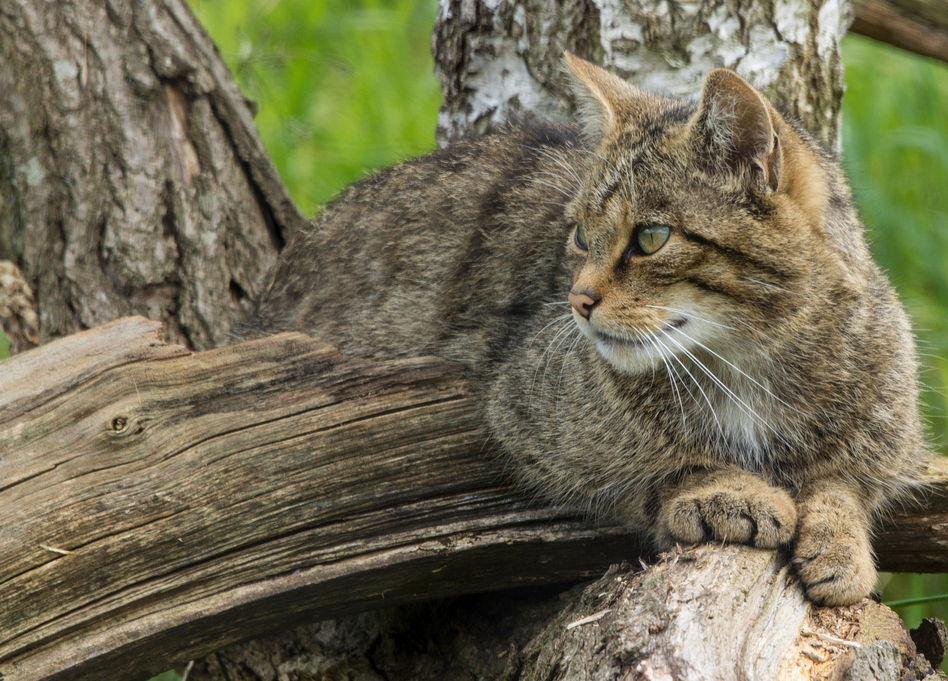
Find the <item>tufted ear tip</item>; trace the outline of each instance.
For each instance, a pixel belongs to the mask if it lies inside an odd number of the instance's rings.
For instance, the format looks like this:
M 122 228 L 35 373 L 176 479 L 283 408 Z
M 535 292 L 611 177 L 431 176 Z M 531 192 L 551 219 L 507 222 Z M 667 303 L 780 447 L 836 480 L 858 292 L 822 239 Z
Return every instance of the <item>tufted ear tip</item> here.
M 596 138 L 601 137 L 613 129 L 622 111 L 628 107 L 631 102 L 642 95 L 639 90 L 622 79 L 597 65 L 582 58 L 567 50 L 564 54 L 564 58 L 569 68 L 572 84 L 580 104 L 580 118 L 590 137 Z

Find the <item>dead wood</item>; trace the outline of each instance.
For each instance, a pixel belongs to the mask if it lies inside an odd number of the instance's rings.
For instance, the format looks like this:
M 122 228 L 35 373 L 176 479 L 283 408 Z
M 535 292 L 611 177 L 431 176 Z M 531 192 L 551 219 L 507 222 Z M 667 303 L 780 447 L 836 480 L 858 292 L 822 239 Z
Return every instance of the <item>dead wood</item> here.
M 0 363 L 0 514 L 6 519 L 0 531 L 0 673 L 5 680 L 137 678 L 238 641 L 300 624 L 375 608 L 462 594 L 596 577 L 612 563 L 636 557 L 639 546 L 619 528 L 595 528 L 555 510 L 527 503 L 507 486 L 478 417 L 475 397 L 455 365 L 431 358 L 379 363 L 343 357 L 320 341 L 293 333 L 197 354 L 161 341 L 159 324 L 132 317 L 46 345 Z M 876 543 L 882 569 L 948 569 L 948 473 L 939 459 L 932 464 L 933 493 L 924 510 L 902 516 Z M 735 559 L 755 553 L 741 549 L 714 559 L 726 584 Z M 782 556 L 756 553 L 766 572 L 783 570 Z M 801 597 L 792 580 L 786 590 L 800 607 Z

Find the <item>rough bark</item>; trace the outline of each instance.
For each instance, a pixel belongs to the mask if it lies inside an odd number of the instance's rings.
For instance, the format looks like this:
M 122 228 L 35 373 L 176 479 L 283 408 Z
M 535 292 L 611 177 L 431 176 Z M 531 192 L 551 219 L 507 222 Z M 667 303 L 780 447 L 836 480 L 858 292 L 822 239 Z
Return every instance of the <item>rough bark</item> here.
M 778 0 L 774 2 L 630 0 L 568 0 L 552 4 L 543 0 L 441 0 L 433 41 L 436 66 L 445 97 L 439 117 L 438 140 L 442 145 L 467 134 L 480 134 L 528 112 L 548 117 L 563 117 L 573 110 L 574 103 L 562 61 L 564 48 L 604 66 L 643 88 L 690 98 L 699 93 L 704 75 L 714 67 L 732 67 L 796 116 L 832 147 L 839 139 L 839 113 L 844 85 L 839 46 L 849 24 L 850 5 L 844 0 Z
M 0 677 L 8 681 L 47 678 L 77 679 L 136 678 L 241 639 L 306 621 L 391 604 L 513 586 L 590 577 L 638 549 L 618 528 L 596 530 L 550 509 L 534 508 L 503 485 L 497 460 L 484 450 L 485 434 L 476 416 L 476 403 L 453 365 L 434 358 L 381 363 L 340 357 L 332 347 L 305 336 L 287 335 L 198 354 L 158 341 L 159 324 L 135 317 L 63 339 L 5 361 L 0 376 L 0 547 Z
M 700 678 L 728 678 L 731 669 L 743 669 L 752 678 L 786 678 L 781 668 L 797 650 L 806 617 L 850 618 L 856 629 L 868 623 L 847 609 L 812 609 L 786 565 L 786 555 L 738 547 L 705 547 L 672 556 L 637 575 L 623 569 L 592 589 L 557 600 L 535 592 L 480 599 L 471 611 L 431 606 L 351 618 L 358 611 L 514 587 L 568 582 L 598 576 L 611 564 L 636 556 L 641 547 L 619 527 L 592 527 L 555 509 L 526 502 L 504 483 L 501 463 L 487 450 L 473 395 L 454 365 L 430 357 L 382 363 L 346 358 L 316 339 L 289 334 L 197 354 L 159 340 L 160 325 L 135 317 L 68 337 L 7 360 L 0 365 L 0 547 L 0 679 L 136 679 L 231 643 L 313 620 L 342 617 L 341 623 L 317 625 L 306 665 L 365 656 L 372 640 L 373 665 L 388 679 L 444 679 L 473 665 L 523 679 L 575 678 L 576 668 L 594 678 L 620 678 L 634 667 L 705 670 Z M 948 568 L 948 464 L 934 459 L 930 475 L 933 493 L 926 508 L 902 517 L 879 541 L 881 566 L 891 570 L 895 538 L 900 567 Z M 442 638 L 437 654 L 409 655 L 391 637 L 420 644 L 436 623 L 454 638 Z M 194 673 L 214 674 L 217 655 Z M 422 612 L 431 626 L 413 629 Z M 462 630 L 468 646 L 455 645 Z
M 288 233 L 304 222 L 283 186 L 253 126 L 251 112 L 212 43 L 183 0 L 63 0 L 52 4 L 32 1 L 0 3 L 0 259 L 15 260 L 35 294 L 41 342 L 136 312 L 164 322 L 172 339 L 198 349 L 221 345 L 232 322 L 243 315 Z M 29 339 L 15 338 L 15 342 L 28 347 Z

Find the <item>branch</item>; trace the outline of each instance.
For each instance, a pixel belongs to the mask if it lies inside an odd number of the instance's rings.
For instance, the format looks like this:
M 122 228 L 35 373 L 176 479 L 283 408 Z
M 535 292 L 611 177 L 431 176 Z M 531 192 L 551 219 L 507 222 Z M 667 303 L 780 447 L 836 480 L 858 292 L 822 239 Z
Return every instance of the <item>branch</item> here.
M 948 6 L 940 0 L 854 0 L 854 19 L 850 31 L 895 46 L 920 55 L 948 62 Z
M 140 318 L 129 318 L 57 341 L 5 361 L 0 382 L 0 547 L 0 677 L 6 680 L 136 678 L 238 641 L 302 623 L 389 605 L 521 585 L 561 582 L 599 575 L 611 564 L 638 554 L 636 544 L 619 528 L 593 528 L 555 510 L 526 503 L 503 484 L 499 462 L 487 451 L 475 401 L 455 365 L 429 358 L 381 362 L 346 358 L 318 340 L 292 333 L 198 354 L 160 341 L 160 325 Z M 878 543 L 882 568 L 947 569 L 948 473 L 939 459 L 929 474 L 937 489 L 923 512 L 904 516 Z

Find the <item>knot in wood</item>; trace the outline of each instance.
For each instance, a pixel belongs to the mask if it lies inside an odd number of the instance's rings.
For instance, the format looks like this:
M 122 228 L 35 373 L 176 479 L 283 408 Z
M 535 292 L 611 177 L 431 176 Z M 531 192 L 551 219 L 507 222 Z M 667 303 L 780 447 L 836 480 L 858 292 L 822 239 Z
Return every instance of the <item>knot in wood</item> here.
M 127 416 L 121 415 L 115 417 L 111 420 L 110 425 L 111 430 L 117 433 L 123 432 L 128 428 L 129 420 Z

